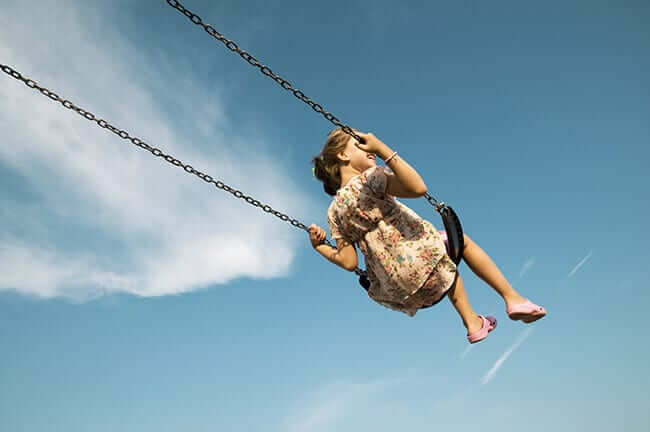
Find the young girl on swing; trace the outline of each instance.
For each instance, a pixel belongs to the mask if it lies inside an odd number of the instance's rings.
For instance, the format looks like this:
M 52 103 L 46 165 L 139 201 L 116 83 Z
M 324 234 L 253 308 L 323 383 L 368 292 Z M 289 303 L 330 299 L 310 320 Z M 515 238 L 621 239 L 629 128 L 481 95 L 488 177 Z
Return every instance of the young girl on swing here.
M 314 224 L 309 227 L 310 240 L 314 249 L 330 261 L 351 272 L 358 266 L 356 244 L 364 255 L 370 287 L 367 293 L 373 300 L 389 308 L 414 316 L 417 310 L 435 305 L 447 295 L 460 316 L 467 331 L 468 342 L 473 343 L 484 340 L 497 324 L 496 317 L 476 315 L 469 304 L 462 280 L 453 261 L 447 256 L 445 231 L 439 231 L 394 197 L 413 198 L 422 196 L 427 192 L 426 185 L 416 171 L 385 144 L 373 135 L 353 131 L 365 141 L 361 143 L 338 127 L 329 134 L 322 150 L 313 160 L 315 177 L 323 182 L 325 192 L 334 197 L 328 211 L 328 222 L 332 237 L 338 247 L 333 248 L 325 244 L 326 232 Z M 520 296 L 511 286 L 490 258 L 478 245 L 465 234 L 463 258 L 473 272 L 493 288 L 504 299 L 508 316 L 512 319 L 530 323 L 546 315 L 545 309 Z M 376 164 L 376 157 L 382 158 L 390 171 Z

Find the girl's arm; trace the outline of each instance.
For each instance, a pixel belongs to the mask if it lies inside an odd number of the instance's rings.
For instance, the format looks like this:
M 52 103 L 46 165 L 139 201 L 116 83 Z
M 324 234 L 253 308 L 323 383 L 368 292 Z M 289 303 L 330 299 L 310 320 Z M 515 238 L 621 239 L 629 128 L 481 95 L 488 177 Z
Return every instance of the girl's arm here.
M 393 196 L 409 198 L 416 198 L 424 195 L 427 191 L 426 185 L 416 170 L 409 165 L 404 159 L 399 158 L 396 154 L 387 164 L 394 174 L 389 174 L 387 180 L 386 193 Z M 389 147 L 384 144 L 377 153 L 384 160 L 390 157 L 394 152 Z
M 326 238 L 326 234 L 324 230 L 313 223 L 308 229 L 311 243 L 314 249 L 331 262 L 349 271 L 354 271 L 357 265 L 357 255 L 355 246 L 344 239 L 337 236 L 337 248 L 334 248 L 324 243 Z
M 337 239 L 337 248 L 334 248 L 324 243 L 315 246 L 314 249 L 331 262 L 339 266 L 348 271 L 354 271 L 358 264 L 358 259 L 356 250 L 354 244 L 349 243 L 343 239 Z
M 356 146 L 364 151 L 375 154 L 385 161 L 389 161 L 385 164 L 393 171 L 394 175 L 389 175 L 386 189 L 386 193 L 393 196 L 412 198 L 422 196 L 427 193 L 427 187 L 420 175 L 404 160 L 399 158 L 393 150 L 371 133 L 366 134 L 358 132 L 356 133 L 365 141 L 361 143 L 357 141 Z

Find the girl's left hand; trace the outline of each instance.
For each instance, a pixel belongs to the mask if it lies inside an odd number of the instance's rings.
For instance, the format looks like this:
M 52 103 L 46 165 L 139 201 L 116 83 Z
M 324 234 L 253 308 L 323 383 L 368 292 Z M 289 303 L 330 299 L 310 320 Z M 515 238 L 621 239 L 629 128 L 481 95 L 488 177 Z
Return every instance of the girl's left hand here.
M 368 153 L 376 154 L 381 157 L 380 153 L 385 152 L 387 148 L 386 144 L 380 140 L 372 133 L 368 133 L 356 132 L 357 135 L 361 137 L 364 141 L 363 143 L 359 143 L 359 142 L 355 140 L 355 145 L 360 149 Z
M 323 244 L 326 238 L 326 232 L 321 228 L 314 224 L 309 226 L 309 233 L 311 244 L 315 248 L 321 244 Z

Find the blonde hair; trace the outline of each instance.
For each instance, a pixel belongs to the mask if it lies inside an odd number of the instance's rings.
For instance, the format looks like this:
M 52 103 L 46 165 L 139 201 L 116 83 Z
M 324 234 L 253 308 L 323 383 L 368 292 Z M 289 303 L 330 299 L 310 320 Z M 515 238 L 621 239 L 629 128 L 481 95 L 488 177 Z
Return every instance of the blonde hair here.
M 350 135 L 344 132 L 342 128 L 337 128 L 330 132 L 327 137 L 326 141 L 320 153 L 312 158 L 312 163 L 314 166 L 314 176 L 323 183 L 324 190 L 328 195 L 335 196 L 341 185 L 340 162 L 337 155 L 346 148 Z

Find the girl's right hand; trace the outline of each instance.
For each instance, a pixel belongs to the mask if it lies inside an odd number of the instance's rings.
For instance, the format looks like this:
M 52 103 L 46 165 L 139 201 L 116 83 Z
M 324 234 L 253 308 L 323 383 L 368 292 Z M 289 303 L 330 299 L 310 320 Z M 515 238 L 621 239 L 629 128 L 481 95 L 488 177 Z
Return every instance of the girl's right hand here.
M 365 141 L 361 143 L 355 142 L 355 145 L 360 149 L 369 153 L 378 154 L 387 147 L 385 143 L 378 139 L 374 134 L 370 133 L 363 133 L 356 131 L 354 132 Z
M 326 238 L 326 232 L 321 228 L 314 224 L 313 224 L 308 227 L 311 244 L 315 248 L 321 244 L 323 244 Z

